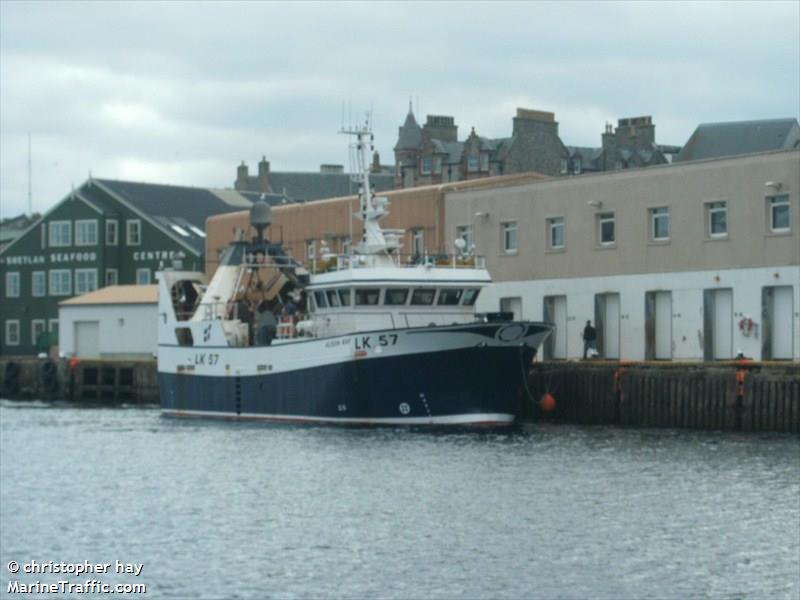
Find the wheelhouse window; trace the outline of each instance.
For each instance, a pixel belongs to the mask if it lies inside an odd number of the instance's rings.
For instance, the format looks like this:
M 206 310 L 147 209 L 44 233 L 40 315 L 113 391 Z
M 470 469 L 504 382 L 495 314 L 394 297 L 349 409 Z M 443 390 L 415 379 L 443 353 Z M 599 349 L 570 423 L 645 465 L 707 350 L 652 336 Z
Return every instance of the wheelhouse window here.
M 726 236 L 728 232 L 727 225 L 727 202 L 723 201 L 713 202 L 707 204 L 707 211 L 708 233 L 710 237 L 722 237 Z
M 328 307 L 326 296 L 324 292 L 319 290 L 314 292 L 314 298 L 317 309 L 326 308 Z
M 411 301 L 411 305 L 421 306 L 422 305 L 432 305 L 434 301 L 436 290 L 432 288 L 421 288 L 413 290 Z
M 342 288 L 338 290 L 339 298 L 342 306 L 351 306 L 351 290 L 348 288 Z
M 364 305 L 371 306 L 378 305 L 380 296 L 380 289 L 376 288 L 355 288 L 355 305 Z
M 451 306 L 458 305 L 463 293 L 463 289 L 454 289 L 444 288 L 440 290 L 437 304 Z
M 790 206 L 788 193 L 780 195 L 768 197 L 769 215 L 770 231 L 776 233 L 784 233 L 790 231 Z
M 407 289 L 388 288 L 385 292 L 384 304 L 394 306 L 401 305 L 405 305 L 410 291 Z
M 467 306 L 473 306 L 477 300 L 480 290 L 479 288 L 470 288 L 465 290 L 463 297 L 462 305 Z
M 53 221 L 49 223 L 49 247 L 63 247 L 71 245 L 71 221 Z
M 516 253 L 518 248 L 517 233 L 517 222 L 502 223 L 503 246 L 504 252 L 509 254 Z
M 97 232 L 98 220 L 77 220 L 75 223 L 75 230 L 76 246 L 82 246 L 97 245 Z
M 670 221 L 669 208 L 664 207 L 650 209 L 651 219 L 651 239 L 654 241 L 668 241 L 670 236 Z
M 610 246 L 614 245 L 616 240 L 615 233 L 615 213 L 601 213 L 598 217 L 598 232 L 599 244 L 602 246 Z
M 554 217 L 547 220 L 548 224 L 548 240 L 550 249 L 563 249 L 565 246 L 565 224 L 564 217 Z
M 341 305 L 338 295 L 336 290 L 330 289 L 332 290 L 326 290 L 326 295 L 328 302 L 329 306 L 333 308 L 336 307 L 340 307 Z

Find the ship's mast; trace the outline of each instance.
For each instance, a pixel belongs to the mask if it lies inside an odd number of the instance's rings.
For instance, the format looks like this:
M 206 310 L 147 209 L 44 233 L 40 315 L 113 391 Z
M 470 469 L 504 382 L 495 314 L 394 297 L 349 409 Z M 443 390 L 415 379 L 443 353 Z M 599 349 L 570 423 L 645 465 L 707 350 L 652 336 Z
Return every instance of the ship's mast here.
M 386 232 L 379 226 L 379 220 L 388 214 L 388 198 L 376 196 L 370 183 L 370 158 L 374 150 L 374 139 L 368 117 L 363 126 L 355 126 L 340 130 L 340 133 L 355 136 L 355 141 L 350 146 L 351 178 L 358 185 L 359 205 L 359 212 L 353 215 L 363 222 L 361 242 L 353 248 L 357 254 L 374 254 L 391 252 L 399 247 L 399 241 L 395 232 Z M 391 233 L 388 237 L 385 233 Z

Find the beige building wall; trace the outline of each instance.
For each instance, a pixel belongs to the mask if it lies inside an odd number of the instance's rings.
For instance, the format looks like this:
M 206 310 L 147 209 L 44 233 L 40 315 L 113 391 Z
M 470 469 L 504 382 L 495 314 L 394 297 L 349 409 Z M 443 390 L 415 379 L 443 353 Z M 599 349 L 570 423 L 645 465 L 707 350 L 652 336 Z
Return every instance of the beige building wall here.
M 800 265 L 800 151 L 794 150 L 748 156 L 669 165 L 619 172 L 587 175 L 534 182 L 507 188 L 446 192 L 445 204 L 447 244 L 451 246 L 457 227 L 472 223 L 477 253 L 487 256 L 487 265 L 495 281 L 547 278 L 569 278 L 590 276 L 751 267 L 767 265 Z M 788 233 L 770 233 L 766 198 L 777 193 L 789 195 L 791 227 Z M 714 238 L 708 235 L 707 203 L 727 201 L 728 236 Z M 665 242 L 653 241 L 650 208 L 668 207 L 670 219 L 670 239 Z M 603 247 L 598 240 L 598 214 L 615 214 L 616 243 Z M 553 250 L 548 245 L 548 218 L 564 217 L 566 240 L 564 249 Z M 502 224 L 508 222 L 518 223 L 518 249 L 515 254 L 503 251 Z M 768 182 L 781 183 L 781 190 L 764 185 Z
M 412 233 L 420 229 L 423 233 L 424 250 L 430 253 L 448 253 L 445 237 L 444 194 L 450 191 L 488 187 L 495 189 L 545 179 L 542 175 L 534 172 L 392 191 L 379 194 L 390 199 L 389 215 L 380 222 L 384 228 L 406 230 L 401 253 L 412 254 Z M 339 198 L 273 207 L 272 212 L 273 223 L 265 235 L 272 241 L 282 241 L 288 253 L 299 261 L 306 261 L 307 243 L 314 240 L 319 254 L 320 240 L 325 240 L 331 251 L 341 253 L 343 240 L 352 235 L 355 244 L 361 239 L 361 221 L 352 216 L 359 208 L 357 196 Z M 210 217 L 206 225 L 206 272 L 210 277 L 216 268 L 220 251 L 228 246 L 236 229 L 249 229 L 249 210 Z M 248 230 L 247 236 L 255 235 L 253 230 Z

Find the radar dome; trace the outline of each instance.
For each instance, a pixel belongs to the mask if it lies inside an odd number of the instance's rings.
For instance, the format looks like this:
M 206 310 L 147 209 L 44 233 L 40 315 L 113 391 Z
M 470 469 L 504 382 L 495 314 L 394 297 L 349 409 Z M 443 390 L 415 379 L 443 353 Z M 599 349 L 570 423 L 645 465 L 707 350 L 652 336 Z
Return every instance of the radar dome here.
M 252 204 L 250 211 L 250 224 L 258 231 L 258 240 L 263 240 L 263 230 L 271 224 L 271 207 L 262 199 Z

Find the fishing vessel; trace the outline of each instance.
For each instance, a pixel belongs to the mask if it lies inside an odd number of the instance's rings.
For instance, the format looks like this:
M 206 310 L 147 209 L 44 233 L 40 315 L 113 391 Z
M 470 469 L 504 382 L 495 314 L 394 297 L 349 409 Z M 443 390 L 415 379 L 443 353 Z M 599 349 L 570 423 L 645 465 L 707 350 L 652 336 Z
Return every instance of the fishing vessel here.
M 354 178 L 359 188 L 359 218 L 362 223 L 361 241 L 347 255 L 323 252 L 320 263 L 303 266 L 263 234 L 272 221 L 270 207 L 264 202 L 255 203 L 250 211 L 251 236 L 241 232 L 224 253 L 210 283 L 199 273 L 168 269 L 159 272 L 158 373 L 162 412 L 167 415 L 321 423 L 384 425 L 511 425 L 526 399 L 527 373 L 535 354 L 554 326 L 549 324 L 512 320 L 512 315 L 498 313 L 476 314 L 475 306 L 481 290 L 492 283 L 484 260 L 458 239 L 453 255 L 410 257 L 401 253 L 402 230 L 381 229 L 379 221 L 388 214 L 388 200 L 372 193 L 368 158 L 372 150 L 372 135 L 368 124 L 344 132 L 353 135 Z

